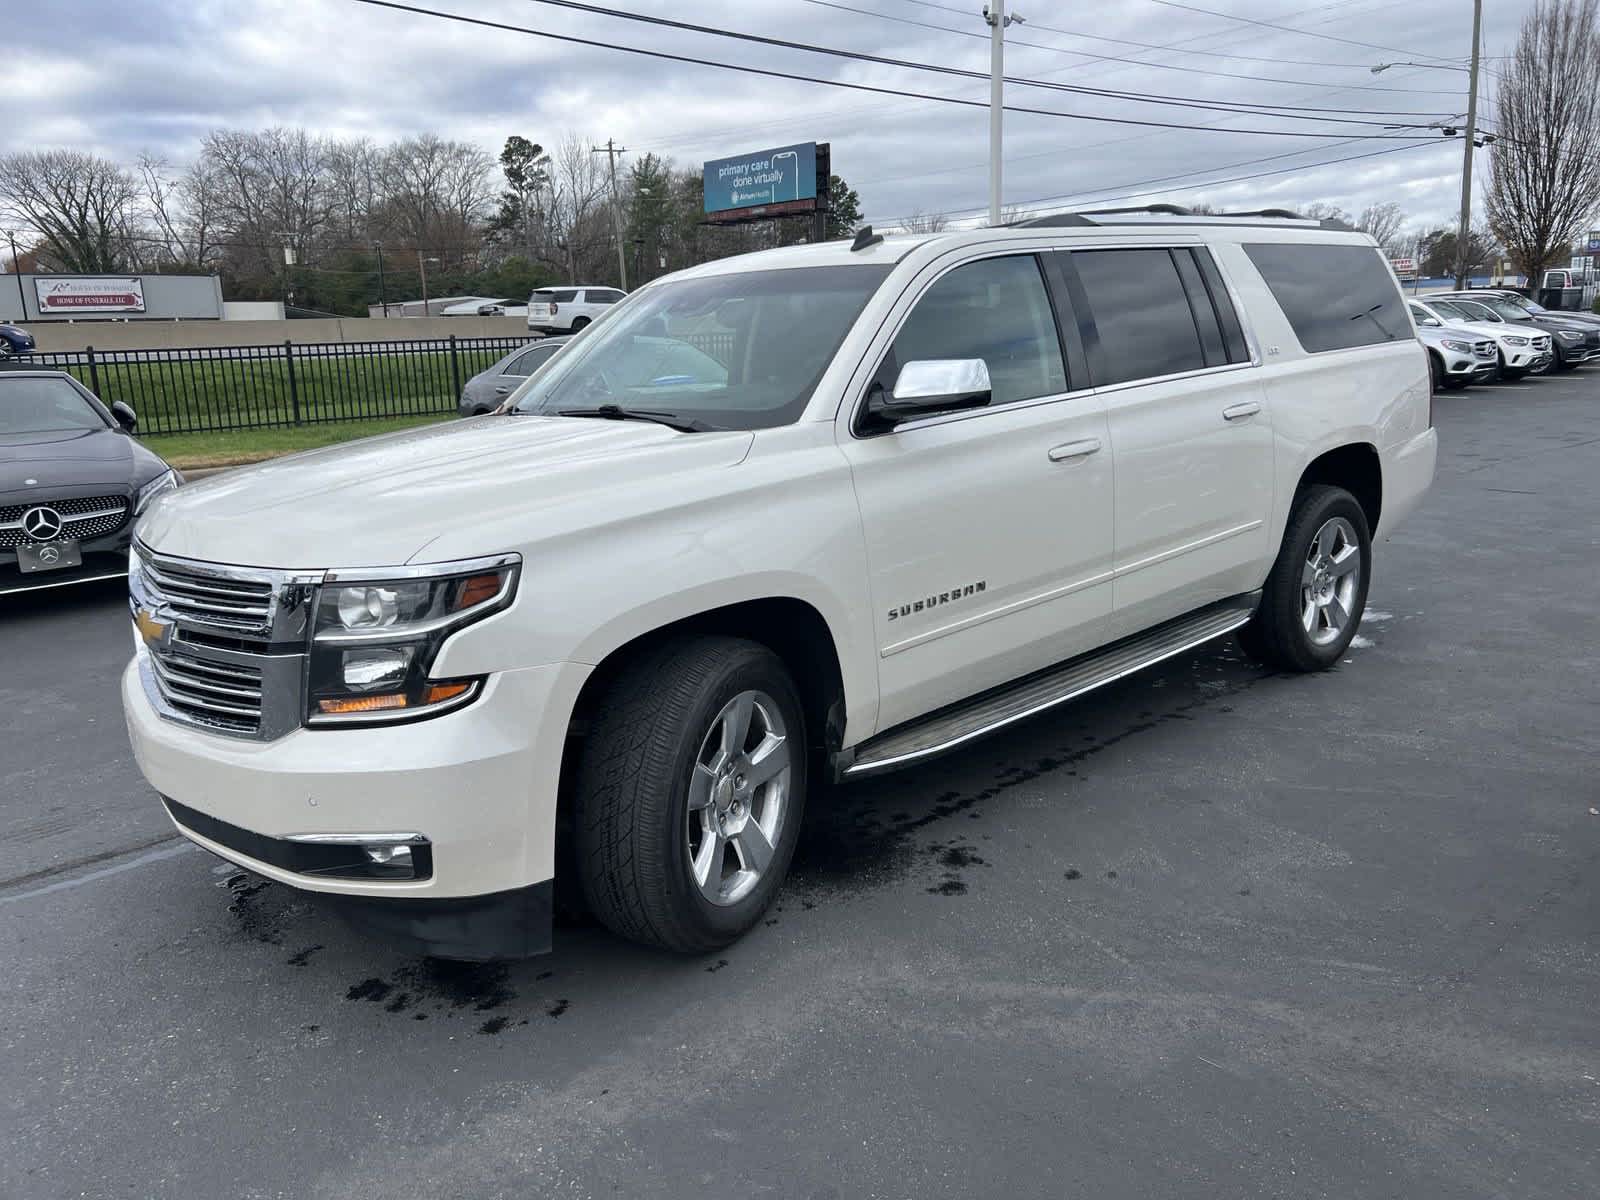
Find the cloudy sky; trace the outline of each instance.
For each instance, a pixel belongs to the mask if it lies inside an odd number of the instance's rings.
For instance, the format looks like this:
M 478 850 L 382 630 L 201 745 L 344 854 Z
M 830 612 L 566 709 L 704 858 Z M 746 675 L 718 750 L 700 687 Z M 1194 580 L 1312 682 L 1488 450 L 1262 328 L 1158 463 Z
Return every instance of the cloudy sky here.
M 537 0 L 414 0 L 414 6 L 599 42 L 580 45 L 346 0 L 50 0 L 8 24 L 5 63 L 7 114 L 0 150 L 65 146 L 130 160 L 148 149 L 181 163 L 209 128 L 298 125 L 328 136 L 387 139 L 427 130 L 497 149 L 514 132 L 551 146 L 568 130 L 687 163 L 796 141 L 831 141 L 834 169 L 861 193 L 865 217 L 883 224 L 911 212 L 976 213 L 986 205 L 987 110 L 627 54 L 626 46 L 834 81 L 987 102 L 987 81 L 645 25 Z M 1233 208 L 1332 202 L 1352 211 L 1381 200 L 1400 203 L 1411 224 L 1447 224 L 1458 203 L 1460 144 L 1422 127 L 1464 114 L 1467 74 L 1444 68 L 1470 53 L 1471 0 L 1008 0 L 1026 21 L 1008 30 L 1007 75 L 1036 81 L 1181 101 L 1168 104 L 1010 84 L 1006 103 L 1068 115 L 1006 114 L 1006 203 L 1058 208 L 1171 199 Z M 978 0 L 594 0 L 607 7 L 854 52 L 987 73 L 990 53 Z M 1490 0 L 1485 5 L 1486 73 L 1479 111 L 1492 114 L 1495 57 L 1508 54 L 1529 0 Z M 1408 60 L 1439 64 L 1371 72 L 1373 64 Z M 1191 106 L 1258 107 L 1251 115 Z M 1118 122 L 1166 122 L 1195 128 L 1163 128 Z

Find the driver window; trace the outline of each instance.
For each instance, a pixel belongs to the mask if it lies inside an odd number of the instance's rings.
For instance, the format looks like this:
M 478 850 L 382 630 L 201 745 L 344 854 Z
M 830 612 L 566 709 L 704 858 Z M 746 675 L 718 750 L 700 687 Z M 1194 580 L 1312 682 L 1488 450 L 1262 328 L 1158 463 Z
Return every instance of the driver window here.
M 983 359 L 989 370 L 994 406 L 1066 392 L 1067 378 L 1053 313 L 1037 259 L 1030 254 L 981 260 L 958 267 L 939 279 L 918 301 L 879 368 L 872 385 L 891 393 L 902 364 L 925 359 Z

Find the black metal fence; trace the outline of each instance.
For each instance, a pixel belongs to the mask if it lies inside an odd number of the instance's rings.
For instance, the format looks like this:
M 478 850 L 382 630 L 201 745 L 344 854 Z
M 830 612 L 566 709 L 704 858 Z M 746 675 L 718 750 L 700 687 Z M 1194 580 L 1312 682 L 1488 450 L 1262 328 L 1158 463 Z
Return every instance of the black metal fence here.
M 69 371 L 107 404 L 122 400 L 138 413 L 140 434 L 201 433 L 330 422 L 454 413 L 465 381 L 533 338 L 451 338 L 365 343 L 295 344 L 162 350 L 129 350 L 38 353 L 15 365 Z

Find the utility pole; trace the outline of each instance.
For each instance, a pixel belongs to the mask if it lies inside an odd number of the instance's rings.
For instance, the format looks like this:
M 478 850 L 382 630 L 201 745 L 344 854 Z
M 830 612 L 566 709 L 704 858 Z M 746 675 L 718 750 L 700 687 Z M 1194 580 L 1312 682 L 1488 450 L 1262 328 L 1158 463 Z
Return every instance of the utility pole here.
M 386 298 L 386 289 L 382 242 L 377 240 L 374 244 L 377 256 L 380 290 L 380 304 L 384 318 L 388 318 L 388 314 Z
M 1003 136 L 1003 89 L 1004 29 L 1013 22 L 1022 23 L 1023 17 L 1005 15 L 1005 0 L 990 0 L 982 13 L 991 30 L 991 80 L 989 142 L 989 218 L 991 226 L 999 226 L 1001 219 Z
M 627 292 L 628 287 L 619 198 L 615 166 L 617 156 L 627 152 L 625 148 L 615 147 L 612 139 L 609 139 L 604 147 L 593 147 L 590 153 L 605 153 L 608 157 L 612 198 L 612 210 L 614 233 L 616 243 L 621 291 Z
M 421 285 L 423 309 L 422 317 L 426 318 L 430 315 L 428 303 L 428 293 L 426 271 L 426 260 L 419 248 L 417 254 L 421 279 Z
M 17 252 L 14 232 L 8 229 L 7 236 L 11 253 L 11 269 L 15 275 L 20 307 L 18 320 L 25 323 L 28 318 L 26 307 L 26 301 Z
M 1471 62 L 1465 132 L 1460 215 L 1458 232 L 1455 288 L 1460 291 L 1467 286 L 1470 267 L 1470 257 L 1468 245 L 1470 232 L 1473 155 L 1476 136 L 1476 111 L 1478 91 L 1482 0 L 1474 0 Z

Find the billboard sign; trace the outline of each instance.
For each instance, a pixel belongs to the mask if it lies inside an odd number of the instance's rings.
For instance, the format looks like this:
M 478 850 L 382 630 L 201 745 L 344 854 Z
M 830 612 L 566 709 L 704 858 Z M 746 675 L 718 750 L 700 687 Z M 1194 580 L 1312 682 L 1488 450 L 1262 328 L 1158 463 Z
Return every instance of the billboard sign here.
M 56 314 L 68 315 L 77 314 L 144 313 L 145 307 L 142 279 L 135 277 L 58 277 L 40 276 L 33 280 L 39 310 L 43 315 Z
M 1402 278 L 1414 277 L 1417 273 L 1416 259 L 1409 257 L 1396 257 L 1389 260 L 1390 264 L 1396 275 Z
M 777 209 L 774 215 L 815 210 L 818 206 L 818 145 L 813 142 L 786 146 L 705 162 L 703 169 L 704 212 L 709 216 L 717 214 L 742 214 L 751 209 Z
M 1585 253 L 1591 255 L 1600 254 L 1600 230 L 1592 230 L 1587 234 Z

